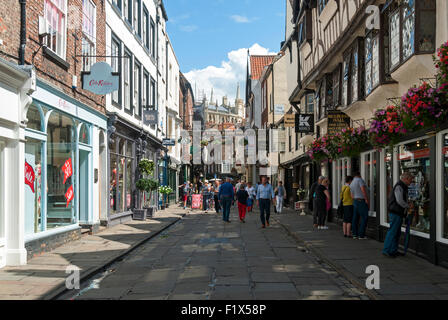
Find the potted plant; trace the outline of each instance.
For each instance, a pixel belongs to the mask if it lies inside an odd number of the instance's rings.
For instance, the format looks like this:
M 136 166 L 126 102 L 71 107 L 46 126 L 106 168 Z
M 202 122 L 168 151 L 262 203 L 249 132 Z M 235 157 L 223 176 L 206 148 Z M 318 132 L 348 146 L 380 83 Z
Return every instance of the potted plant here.
M 159 193 L 163 195 L 163 200 L 162 209 L 166 208 L 168 207 L 167 202 L 167 196 L 173 192 L 172 188 L 169 186 L 160 186 L 159 189 Z
M 146 159 L 142 159 L 138 165 L 139 170 L 142 176 L 136 183 L 136 187 L 142 194 L 144 199 L 144 195 L 145 191 L 148 194 L 146 200 L 142 208 L 134 209 L 134 213 L 133 218 L 136 220 L 145 220 L 147 216 L 152 216 L 152 211 L 150 207 L 152 192 L 157 189 L 158 185 L 158 181 L 149 177 L 153 175 L 154 169 L 154 161 Z

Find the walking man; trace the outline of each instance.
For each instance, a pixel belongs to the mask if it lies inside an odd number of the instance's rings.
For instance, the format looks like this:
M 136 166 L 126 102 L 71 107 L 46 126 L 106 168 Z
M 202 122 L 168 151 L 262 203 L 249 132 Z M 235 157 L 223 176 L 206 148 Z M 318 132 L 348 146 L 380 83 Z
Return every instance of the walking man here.
M 231 183 L 231 179 L 232 178 L 228 177 L 225 183 L 220 186 L 219 189 L 218 197 L 220 201 L 221 205 L 223 209 L 223 221 L 230 223 L 229 217 L 230 213 L 230 209 L 234 198 L 234 189 L 232 184 Z
M 354 201 L 354 209 L 352 226 L 352 230 L 353 238 L 362 240 L 366 239 L 365 234 L 367 224 L 369 208 L 369 199 L 367 191 L 367 187 L 365 181 L 361 177 L 360 172 L 356 172 L 355 176 L 350 186 L 352 197 Z
M 318 226 L 318 213 L 316 210 L 315 200 L 316 200 L 315 194 L 318 186 L 321 185 L 322 182 L 325 177 L 321 176 L 319 176 L 318 180 L 311 185 L 309 196 L 309 208 L 313 213 L 313 224 L 314 228 L 317 228 Z
M 283 186 L 282 181 L 280 181 L 279 180 L 278 185 L 275 191 L 276 197 L 276 210 L 279 215 L 282 211 L 283 203 L 283 201 L 286 196 L 286 191 L 284 187 Z
M 263 176 L 261 184 L 258 186 L 256 200 L 257 198 L 257 204 L 260 209 L 260 217 L 262 225 L 262 228 L 269 226 L 270 210 L 271 201 L 273 200 L 275 206 L 275 197 L 273 189 L 271 185 L 267 181 L 267 177 Z
M 406 172 L 401 175 L 400 180 L 394 187 L 388 199 L 388 209 L 390 220 L 390 228 L 388 232 L 384 243 L 383 254 L 389 257 L 396 257 L 403 254 L 398 252 L 398 246 L 401 233 L 401 228 L 407 209 L 413 209 L 413 204 L 408 204 L 408 186 L 413 183 L 414 177 L 410 172 Z

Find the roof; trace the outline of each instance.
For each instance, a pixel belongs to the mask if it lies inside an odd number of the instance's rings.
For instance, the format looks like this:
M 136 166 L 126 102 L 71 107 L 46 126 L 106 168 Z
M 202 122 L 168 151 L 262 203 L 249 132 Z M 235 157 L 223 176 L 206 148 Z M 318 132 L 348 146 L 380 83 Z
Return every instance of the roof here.
M 251 55 L 250 57 L 251 75 L 251 79 L 253 80 L 257 80 L 261 77 L 264 67 L 271 64 L 276 55 Z

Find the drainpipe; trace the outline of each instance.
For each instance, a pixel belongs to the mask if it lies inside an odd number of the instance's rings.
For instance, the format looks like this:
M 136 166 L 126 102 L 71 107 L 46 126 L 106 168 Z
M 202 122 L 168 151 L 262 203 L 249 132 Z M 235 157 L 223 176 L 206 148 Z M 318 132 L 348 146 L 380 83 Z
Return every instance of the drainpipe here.
M 19 58 L 19 62 L 20 66 L 25 64 L 25 58 L 26 38 L 26 0 L 19 0 L 21 13 L 21 17 L 20 38 Z

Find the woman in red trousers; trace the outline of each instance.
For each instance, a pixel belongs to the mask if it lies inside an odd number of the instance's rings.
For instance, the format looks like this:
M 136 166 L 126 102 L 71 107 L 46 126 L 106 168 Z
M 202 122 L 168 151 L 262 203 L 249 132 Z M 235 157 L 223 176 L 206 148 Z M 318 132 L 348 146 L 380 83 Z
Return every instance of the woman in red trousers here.
M 247 201 L 249 197 L 249 195 L 247 191 L 245 189 L 245 185 L 241 184 L 240 187 L 240 191 L 239 189 L 236 195 L 238 203 L 238 208 L 240 221 L 244 223 L 245 223 L 245 219 L 247 207 Z

